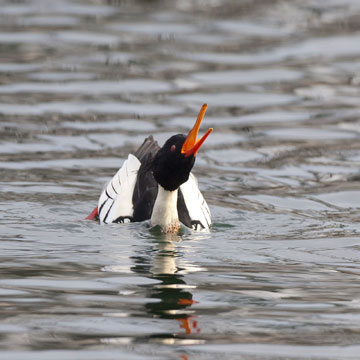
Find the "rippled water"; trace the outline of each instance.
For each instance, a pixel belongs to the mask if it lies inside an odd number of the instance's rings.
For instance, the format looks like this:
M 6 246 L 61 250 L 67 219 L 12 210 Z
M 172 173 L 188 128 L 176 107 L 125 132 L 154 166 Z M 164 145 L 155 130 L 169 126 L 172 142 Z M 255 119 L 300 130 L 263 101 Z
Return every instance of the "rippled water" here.
M 0 234 L 1 238 L 0 265 L 0 354 L 2 359 L 173 359 L 188 360 L 211 359 L 358 359 L 360 350 L 360 187 L 360 98 L 360 3 L 356 0 L 301 1 L 213 0 L 144 1 L 0 0 Z M 200 153 L 194 170 L 213 214 L 214 225 L 210 233 L 187 234 L 181 237 L 156 237 L 142 224 L 100 226 L 83 218 L 93 209 L 104 182 L 113 175 L 127 155 L 151 132 L 161 143 L 174 133 L 189 131 L 203 102 L 209 104 L 204 126 L 215 128 Z

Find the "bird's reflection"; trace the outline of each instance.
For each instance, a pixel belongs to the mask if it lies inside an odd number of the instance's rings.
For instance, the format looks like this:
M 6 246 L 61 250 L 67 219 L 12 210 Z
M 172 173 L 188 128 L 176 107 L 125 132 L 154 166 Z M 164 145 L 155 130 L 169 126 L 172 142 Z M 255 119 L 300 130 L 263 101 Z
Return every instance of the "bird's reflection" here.
M 201 331 L 196 314 L 191 308 L 193 304 L 197 303 L 193 298 L 193 294 L 189 291 L 193 287 L 185 282 L 182 272 L 186 271 L 186 267 L 182 267 L 177 264 L 177 259 L 181 259 L 181 255 L 178 251 L 176 244 L 179 240 L 177 235 L 164 234 L 160 237 L 156 237 L 152 245 L 147 248 L 141 255 L 132 257 L 134 264 L 132 268 L 133 272 L 141 273 L 146 276 L 150 276 L 154 279 L 158 280 L 162 283 L 151 287 L 147 297 L 161 300 L 157 302 L 148 302 L 145 306 L 148 313 L 155 317 L 166 319 L 173 319 L 178 321 L 180 327 L 184 333 L 189 334 Z

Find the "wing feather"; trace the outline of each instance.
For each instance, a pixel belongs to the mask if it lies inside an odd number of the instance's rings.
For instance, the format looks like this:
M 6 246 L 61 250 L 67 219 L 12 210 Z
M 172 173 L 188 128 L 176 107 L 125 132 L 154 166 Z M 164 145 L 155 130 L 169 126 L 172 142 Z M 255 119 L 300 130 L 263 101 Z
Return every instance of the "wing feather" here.
M 141 164 L 139 160 L 134 155 L 130 154 L 119 170 L 104 188 L 98 202 L 99 215 L 100 223 L 110 223 L 115 221 L 120 218 L 132 218 L 134 210 L 132 200 L 133 193 L 137 178 L 137 174 Z
M 191 172 L 188 181 L 181 185 L 180 188 L 183 195 L 184 199 L 189 215 L 191 219 L 192 227 L 195 230 L 209 229 L 211 222 L 211 217 L 209 208 L 202 194 L 199 189 L 197 179 Z

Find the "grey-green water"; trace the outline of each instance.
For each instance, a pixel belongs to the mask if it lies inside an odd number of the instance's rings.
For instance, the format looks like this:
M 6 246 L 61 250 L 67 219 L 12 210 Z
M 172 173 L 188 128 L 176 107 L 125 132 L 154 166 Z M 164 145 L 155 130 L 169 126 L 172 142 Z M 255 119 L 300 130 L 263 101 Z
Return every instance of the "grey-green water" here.
M 187 360 L 222 359 L 271 360 L 280 359 L 358 359 L 360 355 L 360 187 L 360 89 L 360 3 L 356 0 L 294 1 L 220 0 L 134 1 L 12 0 L 0 1 L 0 359 L 106 359 L 166 359 Z M 203 102 L 210 104 L 203 127 L 215 129 L 200 152 L 194 170 L 213 214 L 214 226 L 210 233 L 197 233 L 167 238 L 151 235 L 144 224 L 102 226 L 82 219 L 94 208 L 104 182 L 110 178 L 126 158 L 151 132 L 161 143 L 172 134 L 189 131 Z

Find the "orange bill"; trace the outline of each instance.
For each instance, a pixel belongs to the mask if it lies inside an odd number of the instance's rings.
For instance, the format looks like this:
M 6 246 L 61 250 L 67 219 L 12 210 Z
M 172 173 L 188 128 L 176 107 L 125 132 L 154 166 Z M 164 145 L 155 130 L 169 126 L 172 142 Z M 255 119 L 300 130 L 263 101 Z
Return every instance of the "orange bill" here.
M 185 154 L 185 157 L 192 155 L 196 156 L 197 153 L 200 148 L 206 139 L 213 130 L 212 128 L 208 129 L 208 130 L 201 138 L 197 140 L 197 138 L 201 123 L 204 117 L 207 108 L 207 104 L 204 104 L 201 109 L 198 116 L 195 124 L 191 131 L 189 133 L 182 147 L 181 152 L 181 153 Z

